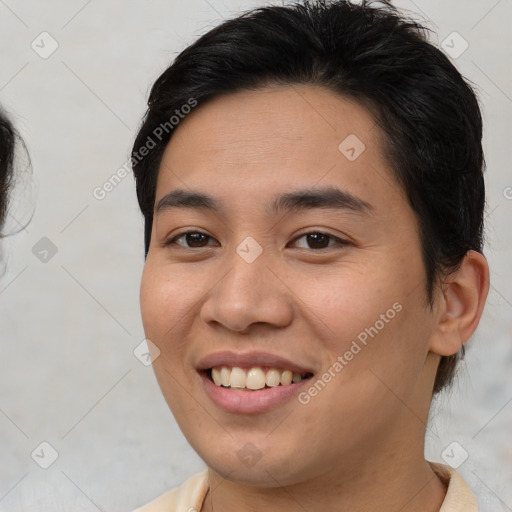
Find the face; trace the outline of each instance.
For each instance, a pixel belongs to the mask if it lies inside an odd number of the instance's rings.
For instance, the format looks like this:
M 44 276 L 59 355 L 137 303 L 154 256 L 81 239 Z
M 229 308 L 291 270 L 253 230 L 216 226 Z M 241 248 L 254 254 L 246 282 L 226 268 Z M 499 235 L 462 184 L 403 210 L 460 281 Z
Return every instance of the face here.
M 141 310 L 146 337 L 161 351 L 153 364 L 162 392 L 186 438 L 211 469 L 236 481 L 265 486 L 285 485 L 345 472 L 352 466 L 374 468 L 402 446 L 423 457 L 424 418 L 428 411 L 437 358 L 428 348 L 434 327 L 434 315 L 427 305 L 424 270 L 416 219 L 384 156 L 380 132 L 369 112 L 359 105 L 322 88 L 310 86 L 282 86 L 221 96 L 201 105 L 179 124 L 164 154 L 158 176 L 152 237 L 141 284 Z

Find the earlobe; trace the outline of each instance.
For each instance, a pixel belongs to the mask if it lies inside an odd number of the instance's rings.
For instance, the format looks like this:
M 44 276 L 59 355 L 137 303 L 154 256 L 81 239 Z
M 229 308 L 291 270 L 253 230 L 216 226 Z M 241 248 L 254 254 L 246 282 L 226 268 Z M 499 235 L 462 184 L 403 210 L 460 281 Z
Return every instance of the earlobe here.
M 481 253 L 471 250 L 466 255 L 459 269 L 447 278 L 440 293 L 439 302 L 437 325 L 429 346 L 430 351 L 445 356 L 453 355 L 458 352 L 462 345 L 468 341 L 476 329 L 481 317 L 489 289 L 489 267 L 486 259 Z

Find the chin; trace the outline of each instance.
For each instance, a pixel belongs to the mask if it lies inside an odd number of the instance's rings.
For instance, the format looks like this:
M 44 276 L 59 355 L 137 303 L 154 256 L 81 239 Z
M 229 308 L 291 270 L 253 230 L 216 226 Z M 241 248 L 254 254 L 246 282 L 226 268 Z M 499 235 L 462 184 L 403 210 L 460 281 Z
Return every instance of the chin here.
M 267 487 L 271 488 L 298 483 L 305 477 L 306 469 L 300 470 L 304 466 L 297 459 L 297 450 L 291 450 L 289 454 L 283 450 L 283 446 L 278 443 L 268 445 L 261 450 L 252 442 L 246 438 L 235 441 L 226 434 L 229 438 L 224 449 L 220 444 L 216 450 L 212 450 L 210 445 L 206 447 L 190 444 L 209 468 L 227 480 L 245 485 L 257 487 Z M 238 444 L 242 448 L 237 448 Z

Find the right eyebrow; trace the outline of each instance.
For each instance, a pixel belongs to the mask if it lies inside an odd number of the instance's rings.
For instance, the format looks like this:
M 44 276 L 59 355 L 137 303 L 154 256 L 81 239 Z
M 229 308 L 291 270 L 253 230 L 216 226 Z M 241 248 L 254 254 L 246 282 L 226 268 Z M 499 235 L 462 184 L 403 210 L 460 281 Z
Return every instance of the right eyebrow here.
M 158 203 L 155 209 L 156 214 L 162 211 L 180 208 L 199 209 L 208 210 L 216 212 L 222 212 L 224 209 L 220 201 L 207 194 L 199 192 L 193 192 L 182 189 L 175 189 L 164 196 Z

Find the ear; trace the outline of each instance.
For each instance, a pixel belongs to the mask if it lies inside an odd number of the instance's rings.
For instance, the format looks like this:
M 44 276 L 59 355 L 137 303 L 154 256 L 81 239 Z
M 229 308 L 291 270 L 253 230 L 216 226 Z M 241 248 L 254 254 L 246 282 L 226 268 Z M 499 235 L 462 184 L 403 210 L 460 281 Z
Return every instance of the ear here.
M 458 270 L 446 278 L 438 295 L 437 318 L 437 326 L 431 338 L 429 347 L 430 351 L 443 356 L 455 355 L 464 343 L 468 341 L 476 329 L 481 317 L 489 289 L 489 269 L 487 261 L 483 255 L 471 249 L 466 255 Z

